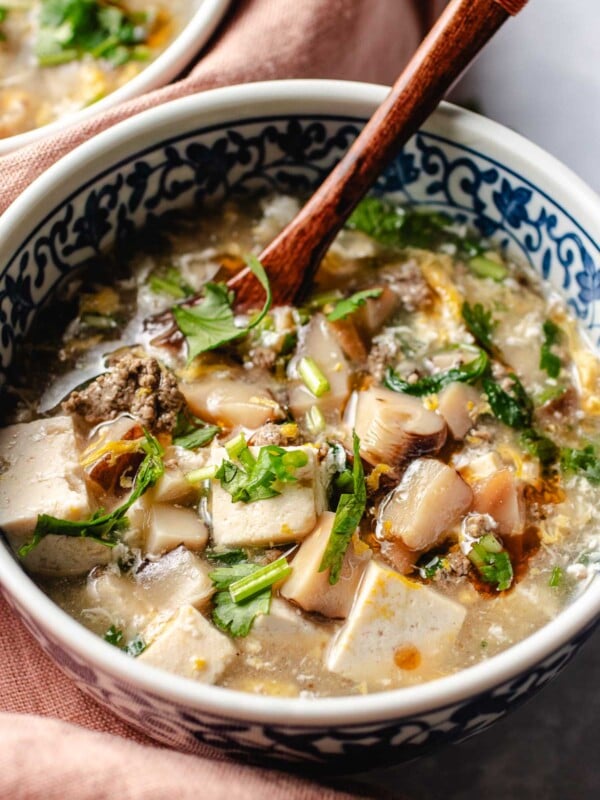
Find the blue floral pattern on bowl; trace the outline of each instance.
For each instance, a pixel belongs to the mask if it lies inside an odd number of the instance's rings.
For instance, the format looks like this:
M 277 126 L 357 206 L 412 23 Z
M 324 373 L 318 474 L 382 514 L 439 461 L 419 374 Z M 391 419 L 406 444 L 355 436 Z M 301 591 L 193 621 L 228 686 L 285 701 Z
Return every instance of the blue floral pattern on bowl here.
M 102 251 L 125 244 L 144 225 L 155 226 L 181 208 L 194 204 L 265 191 L 307 192 L 319 184 L 359 132 L 364 120 L 348 117 L 316 115 L 246 119 L 236 123 L 193 130 L 135 154 L 93 176 L 58 207 L 49 210 L 44 220 L 21 244 L 0 272 L 0 380 L 6 375 L 17 341 L 24 335 L 37 310 L 66 275 Z M 427 747 L 465 738 L 483 729 L 538 690 L 563 668 L 594 626 L 523 674 L 478 696 L 416 716 L 377 723 L 331 727 L 246 723 L 189 708 L 135 687 L 77 657 L 23 608 L 16 608 L 26 625 L 48 654 L 84 691 L 148 734 L 165 743 L 192 752 L 207 743 L 249 760 L 307 761 L 345 769 L 409 759 Z M 496 239 L 513 256 L 528 260 L 542 276 L 560 290 L 595 342 L 600 342 L 600 248 L 566 211 L 533 184 L 484 154 L 434 133 L 423 131 L 416 135 L 379 182 L 376 190 L 396 193 L 404 201 L 436 208 Z

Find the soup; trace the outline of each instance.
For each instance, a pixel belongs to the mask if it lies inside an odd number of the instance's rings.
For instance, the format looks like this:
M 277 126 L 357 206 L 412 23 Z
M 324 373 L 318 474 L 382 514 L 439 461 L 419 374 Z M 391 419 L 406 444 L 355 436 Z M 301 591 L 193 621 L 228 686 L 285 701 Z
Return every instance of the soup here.
M 191 16 L 190 4 L 181 0 L 166 4 L 159 0 L 128 0 L 124 3 L 107 0 L 0 0 L 0 138 L 13 136 L 44 125 L 91 105 L 122 86 L 142 71 L 180 32 Z
M 271 305 L 267 277 L 254 256 L 300 208 L 296 198 L 276 196 L 191 214 L 169 230 L 144 232 L 133 256 L 109 255 L 69 281 L 23 345 L 5 396 L 5 426 L 1 431 L 0 524 L 11 547 L 46 593 L 85 626 L 140 661 L 191 679 L 263 694 L 308 697 L 356 694 L 421 683 L 466 668 L 506 649 L 548 622 L 586 586 L 598 565 L 600 537 L 594 515 L 600 492 L 600 460 L 594 448 L 600 434 L 599 366 L 564 304 L 537 277 L 440 213 L 396 206 L 390 199 L 369 197 L 361 203 L 319 267 L 312 292 L 297 307 Z M 264 307 L 241 311 L 225 282 L 247 262 L 266 292 Z

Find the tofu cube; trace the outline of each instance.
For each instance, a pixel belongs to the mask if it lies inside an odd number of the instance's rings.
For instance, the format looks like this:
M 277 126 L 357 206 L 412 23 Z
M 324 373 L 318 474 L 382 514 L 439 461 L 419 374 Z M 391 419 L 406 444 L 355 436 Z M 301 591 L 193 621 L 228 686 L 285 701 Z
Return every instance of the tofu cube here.
M 74 577 L 86 575 L 96 566 L 109 564 L 113 558 L 113 549 L 92 540 L 79 537 L 48 535 L 26 556 L 22 559 L 22 563 L 29 572 L 50 577 Z M 23 542 L 19 538 L 8 535 L 7 538 L 13 549 L 17 550 Z
M 463 606 L 428 587 L 410 580 L 372 560 L 367 567 L 353 607 L 347 620 L 330 646 L 327 658 L 328 669 L 356 682 L 364 681 L 372 685 L 381 681 L 397 682 L 404 665 L 404 654 L 408 652 L 414 654 L 412 666 L 422 666 L 425 670 L 441 662 L 453 647 L 464 621 L 466 610 Z
M 215 683 L 221 676 L 236 654 L 236 650 L 229 638 L 217 630 L 191 604 L 180 608 L 160 629 L 145 651 L 138 656 L 138 661 L 174 674 L 209 684 Z
M 165 472 L 153 487 L 147 493 L 149 500 L 153 503 L 173 503 L 184 505 L 193 503 L 197 500 L 199 492 L 198 486 L 190 483 L 184 476 L 188 473 L 205 466 L 210 456 L 210 451 L 207 447 L 198 451 L 193 451 L 177 446 L 171 446 L 166 449 L 164 458 Z
M 15 424 L 0 430 L 0 527 L 11 537 L 11 541 L 22 543 L 32 534 L 39 514 L 46 514 L 68 520 L 76 520 L 86 518 L 91 510 L 82 468 L 79 462 L 77 441 L 72 419 L 67 415 L 27 423 Z
M 156 555 L 171 551 L 180 545 L 184 545 L 189 550 L 198 551 L 205 548 L 208 538 L 208 531 L 205 525 L 196 512 L 192 509 L 163 504 L 158 504 L 151 507 L 149 515 L 150 518 L 146 543 L 146 552 Z
M 207 604 L 214 590 L 213 584 L 208 575 L 208 569 L 198 557 L 183 547 L 178 547 L 157 560 L 146 562 L 136 574 L 136 580 L 140 590 L 140 596 L 155 612 L 173 612 L 185 605 L 201 608 Z
M 286 642 L 286 653 L 298 652 L 301 659 L 308 654 L 321 660 L 330 638 L 330 633 L 322 626 L 315 624 L 303 616 L 302 612 L 280 598 L 273 598 L 269 614 L 265 615 L 260 615 L 256 618 L 249 636 L 239 641 L 242 649 L 252 652 L 260 651 L 262 645 L 281 647 L 282 640 Z
M 319 568 L 329 540 L 335 516 L 333 512 L 324 512 L 319 518 L 317 527 L 302 543 L 292 562 L 292 572 L 281 588 L 281 595 L 307 611 L 314 611 L 331 618 L 346 618 L 350 610 L 363 572 L 371 556 L 371 550 L 360 541 L 352 541 L 347 549 L 339 581 L 334 585 L 329 584 L 329 570 L 319 573 Z
M 315 450 L 309 447 L 288 449 L 302 449 L 308 455 L 308 464 L 295 472 L 298 481 L 284 484 L 280 487 L 281 495 L 250 503 L 233 502 L 230 494 L 223 489 L 218 481 L 213 481 L 211 503 L 213 526 L 212 536 L 214 545 L 219 548 L 251 547 L 272 546 L 303 540 L 315 527 L 323 496 L 321 477 Z M 211 461 L 220 465 L 228 456 L 224 448 L 214 448 Z M 250 451 L 256 456 L 261 448 L 253 447 Z

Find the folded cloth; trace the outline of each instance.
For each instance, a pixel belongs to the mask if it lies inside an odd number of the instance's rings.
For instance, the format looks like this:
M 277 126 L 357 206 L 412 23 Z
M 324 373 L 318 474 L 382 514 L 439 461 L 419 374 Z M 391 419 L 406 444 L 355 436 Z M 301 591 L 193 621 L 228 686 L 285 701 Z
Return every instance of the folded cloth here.
M 0 797 L 53 800 L 160 798 L 236 798 L 267 797 L 271 800 L 349 797 L 278 773 L 239 767 L 224 760 L 224 756 L 206 748 L 206 758 L 194 758 L 149 745 L 149 740 L 88 699 L 49 661 L 4 602 L 0 599 L 0 728 Z M 0 159 L 0 212 L 37 176 L 66 153 L 95 134 L 136 113 L 180 96 L 223 85 L 274 78 L 311 77 L 345 78 L 384 83 L 392 82 L 419 41 L 425 24 L 424 6 L 429 12 L 439 0 L 355 0 L 235 0 L 229 14 L 188 76 L 179 82 L 136 99 Z M 99 735 L 98 731 L 115 734 L 122 738 Z M 93 733 L 76 726 L 96 729 Z M 42 717 L 58 717 L 60 722 Z
M 423 32 L 423 9 L 440 0 L 288 0 L 233 0 L 230 12 L 187 77 L 180 81 L 120 105 L 0 159 L 0 213 L 39 175 L 63 155 L 101 131 L 141 111 L 179 97 L 215 87 L 260 80 L 322 77 L 391 83 L 417 45 Z
M 219 800 L 251 800 L 255 798 L 285 798 L 289 800 L 349 800 L 356 795 L 319 786 L 275 770 L 257 769 L 194 757 L 124 741 L 115 746 L 114 738 L 101 733 L 86 731 L 56 720 L 44 720 L 33 716 L 2 714 L 0 719 L 0 796 L 5 800 L 65 800 L 70 797 L 79 800 Z

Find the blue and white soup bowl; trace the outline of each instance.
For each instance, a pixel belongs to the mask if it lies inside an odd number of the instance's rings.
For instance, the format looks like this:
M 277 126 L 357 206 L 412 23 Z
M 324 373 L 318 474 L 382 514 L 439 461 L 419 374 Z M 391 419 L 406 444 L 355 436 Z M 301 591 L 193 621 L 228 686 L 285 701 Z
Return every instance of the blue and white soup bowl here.
M 309 191 L 319 183 L 350 144 L 388 90 L 379 86 L 327 81 L 286 81 L 225 88 L 176 101 L 141 114 L 88 142 L 41 176 L 0 219 L 0 377 L 6 373 L 16 344 L 29 327 L 36 312 L 65 274 L 129 236 L 145 223 L 159 224 L 162 215 L 200 200 L 253 193 L 265 189 L 288 192 Z M 419 686 L 352 698 L 296 699 L 263 697 L 195 683 L 136 662 L 88 631 L 51 602 L 23 571 L 5 546 L 0 544 L 0 582 L 8 601 L 48 655 L 90 696 L 151 737 L 192 754 L 208 743 L 244 759 L 327 764 L 329 768 L 358 768 L 413 758 L 432 746 L 460 740 L 479 732 L 525 700 L 560 672 L 591 632 L 600 615 L 600 579 L 596 578 L 568 608 L 539 631 L 501 654 L 458 673 Z M 600 202 L 596 195 L 562 165 L 518 135 L 474 114 L 446 105 L 431 118 L 380 180 L 377 189 L 397 192 L 405 201 L 443 210 L 490 236 L 516 258 L 525 259 L 564 296 L 595 344 L 600 342 Z

